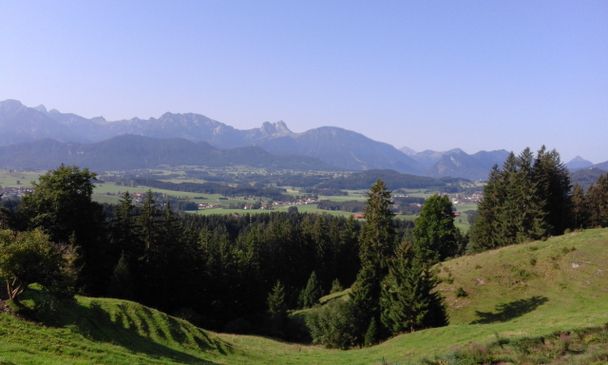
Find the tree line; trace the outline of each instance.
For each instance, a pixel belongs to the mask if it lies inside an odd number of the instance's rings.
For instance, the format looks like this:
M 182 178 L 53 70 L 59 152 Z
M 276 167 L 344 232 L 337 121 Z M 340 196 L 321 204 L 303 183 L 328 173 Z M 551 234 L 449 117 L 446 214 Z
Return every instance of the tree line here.
M 501 168 L 495 166 L 490 173 L 487 183 L 484 188 L 483 198 L 478 207 L 478 212 L 471 229 L 469 250 L 475 252 L 530 240 L 541 239 L 551 236 L 563 234 L 566 230 L 595 227 L 608 227 L 608 174 L 603 175 L 586 191 L 579 185 L 572 187 L 568 170 L 562 162 L 557 151 L 553 150 L 549 151 L 543 146 L 535 155 L 528 147 L 518 155 L 511 153 Z

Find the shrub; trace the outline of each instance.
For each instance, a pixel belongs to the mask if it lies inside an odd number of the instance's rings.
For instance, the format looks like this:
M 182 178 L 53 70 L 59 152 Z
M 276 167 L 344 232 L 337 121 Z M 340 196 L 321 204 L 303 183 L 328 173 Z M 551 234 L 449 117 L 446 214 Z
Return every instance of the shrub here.
M 356 344 L 355 328 L 354 328 L 351 314 L 350 303 L 342 301 L 332 301 L 306 317 L 306 325 L 309 330 L 314 343 L 326 345 L 327 347 L 334 348 L 346 349 Z
M 77 258 L 76 250 L 71 246 L 53 244 L 49 239 L 48 235 L 39 230 L 27 232 L 13 232 L 9 230 L 0 231 L 0 276 L 4 278 L 7 292 L 9 299 L 16 300 L 29 284 L 36 282 L 42 284 L 50 291 L 59 296 L 71 296 L 74 292 L 75 282 L 77 278 L 77 270 L 74 265 Z
M 463 297 L 467 297 L 468 295 L 468 293 L 461 287 L 459 287 L 456 292 L 456 296 L 460 298 Z

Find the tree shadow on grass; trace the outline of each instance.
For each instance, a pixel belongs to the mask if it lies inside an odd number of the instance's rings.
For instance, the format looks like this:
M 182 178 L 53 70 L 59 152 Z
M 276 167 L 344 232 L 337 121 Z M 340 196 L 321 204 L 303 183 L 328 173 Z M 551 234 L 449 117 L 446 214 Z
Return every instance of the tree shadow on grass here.
M 547 302 L 549 298 L 542 296 L 535 296 L 525 299 L 521 299 L 510 302 L 497 305 L 494 312 L 488 312 L 476 311 L 476 314 L 479 318 L 470 324 L 486 324 L 498 322 L 504 322 L 521 316 L 534 310 L 541 305 Z
M 186 328 L 183 323 L 171 317 L 167 318 L 168 329 L 151 328 L 149 321 L 153 318 L 151 310 L 145 307 L 138 308 L 140 312 L 128 313 L 127 305 L 117 304 L 118 310 L 111 315 L 94 301 L 88 306 L 82 305 L 73 299 L 65 299 L 59 300 L 43 293 L 29 292 L 27 296 L 35 300 L 36 305 L 34 309 L 29 311 L 28 317 L 47 326 L 72 328 L 76 332 L 94 341 L 105 342 L 120 346 L 137 353 L 142 353 L 155 358 L 168 358 L 181 363 L 194 364 L 214 365 L 215 363 L 197 357 L 155 341 L 154 336 L 170 343 L 178 343 L 194 352 L 210 350 L 225 354 L 233 350 L 230 344 L 219 339 L 210 337 L 204 330 L 194 331 L 190 328 Z M 191 337 L 192 341 L 184 343 L 186 339 Z

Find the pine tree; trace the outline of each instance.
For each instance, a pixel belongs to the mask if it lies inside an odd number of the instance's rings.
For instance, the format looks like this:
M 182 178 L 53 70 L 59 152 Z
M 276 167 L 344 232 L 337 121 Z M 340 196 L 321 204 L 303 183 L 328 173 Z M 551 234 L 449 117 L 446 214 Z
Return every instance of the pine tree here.
M 143 250 L 140 239 L 139 233 L 134 214 L 135 208 L 133 204 L 132 198 L 129 192 L 125 192 L 120 199 L 112 224 L 111 235 L 111 241 L 115 252 L 122 253 L 126 258 L 130 266 L 142 254 Z
M 404 242 L 398 247 L 395 257 L 391 262 L 388 274 L 382 285 L 381 302 L 381 319 L 383 324 L 394 334 L 406 331 L 412 331 L 429 326 L 445 323 L 446 315 L 440 297 L 433 291 L 438 282 L 424 258 L 424 254 L 417 252 L 410 243 Z
M 537 179 L 537 174 L 533 166 L 534 155 L 528 147 L 519 156 L 517 160 L 517 170 L 513 184 L 509 189 L 515 192 L 508 203 L 517 207 L 518 214 L 516 216 L 517 233 L 514 241 L 509 243 L 516 243 L 531 239 L 538 239 L 544 237 L 552 230 L 548 221 L 547 200 L 547 194 L 543 193 L 541 184 Z
M 587 227 L 589 223 L 589 213 L 585 193 L 583 189 L 580 185 L 576 184 L 573 189 L 571 200 L 571 227 L 575 229 L 579 229 Z
M 589 223 L 591 227 L 608 227 L 608 173 L 600 176 L 596 182 L 589 188 L 587 198 L 589 209 Z
M 340 292 L 344 290 L 339 280 L 337 278 L 332 281 L 332 285 L 330 291 L 331 294 L 335 293 Z
M 542 208 L 546 214 L 546 225 L 548 233 L 554 235 L 562 234 L 569 224 L 569 218 L 571 215 L 570 194 L 571 188 L 570 179 L 570 175 L 567 168 L 561 161 L 559 154 L 555 150 L 547 151 L 544 145 L 538 152 L 534 165 L 533 177 L 537 187 L 539 198 L 543 205 Z
M 303 308 L 308 308 L 314 306 L 322 295 L 322 290 L 318 281 L 316 273 L 313 271 L 310 276 L 305 287 L 302 290 L 300 294 L 300 303 Z
M 113 271 L 113 272 L 109 287 L 109 294 L 114 297 L 120 298 L 133 299 L 134 297 L 133 282 L 133 278 L 130 271 L 128 262 L 126 258 L 124 253 L 122 253 Z
M 287 309 L 285 298 L 285 289 L 283 285 L 280 281 L 277 281 L 273 287 L 267 298 L 267 302 L 268 312 L 274 319 L 281 320 L 286 317 Z
M 360 240 L 360 252 L 361 262 L 369 262 L 385 270 L 387 264 L 387 260 L 391 255 L 393 247 L 394 235 L 393 218 L 391 194 L 382 180 L 377 180 L 368 193 L 367 205 L 365 211 L 365 223 L 362 230 Z
M 368 194 L 368 200 L 365 212 L 366 222 L 361 232 L 360 247 L 360 255 L 361 267 L 350 294 L 350 310 L 353 320 L 354 336 L 359 344 L 364 343 L 365 334 L 373 318 L 378 320 L 380 316 L 379 300 L 380 296 L 380 285 L 388 270 L 388 261 L 392 253 L 394 237 L 393 217 L 391 195 L 382 181 L 378 180 L 371 188 Z M 382 334 L 380 327 L 377 332 Z
M 148 190 L 145 196 L 142 208 L 141 213 L 138 220 L 144 245 L 145 251 L 149 251 L 154 245 L 156 240 L 157 230 L 156 231 L 157 216 L 158 214 L 155 202 L 151 190 Z
M 492 169 L 489 176 L 488 181 L 483 190 L 483 197 L 478 206 L 478 214 L 470 229 L 470 237 L 471 241 L 469 246 L 469 250 L 475 252 L 481 251 L 498 247 L 502 244 L 499 236 L 498 217 L 498 212 L 501 204 L 504 198 L 504 190 L 501 183 L 501 172 L 496 164 Z
M 379 342 L 379 331 L 378 326 L 376 320 L 376 318 L 372 318 L 365 334 L 363 344 L 364 342 L 364 346 L 371 346 Z
M 384 276 L 380 273 L 380 269 L 368 262 L 364 262 L 358 274 L 357 278 L 351 289 L 350 296 L 349 309 L 353 324 L 353 328 L 354 332 L 352 337 L 356 339 L 356 343 L 360 344 L 364 344 L 364 336 L 369 326 L 372 319 L 379 318 L 380 312 L 379 300 L 380 296 L 380 283 Z

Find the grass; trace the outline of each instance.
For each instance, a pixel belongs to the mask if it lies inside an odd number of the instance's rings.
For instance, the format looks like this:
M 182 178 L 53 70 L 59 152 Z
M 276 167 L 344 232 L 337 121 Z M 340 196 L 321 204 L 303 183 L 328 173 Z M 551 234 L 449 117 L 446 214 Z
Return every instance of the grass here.
M 5 313 L 0 314 L 0 363 L 27 364 L 171 364 L 180 363 L 203 364 L 378 364 L 382 363 L 399 364 L 418 363 L 425 359 L 445 358 L 445 363 L 457 363 L 457 353 L 472 359 L 475 351 L 498 356 L 511 356 L 522 348 L 521 341 L 532 343 L 543 337 L 549 345 L 527 347 L 535 354 L 530 363 L 541 363 L 544 357 L 554 353 L 561 333 L 589 333 L 580 337 L 590 339 L 572 343 L 577 346 L 586 343 L 585 353 L 575 354 L 569 352 L 546 358 L 557 363 L 570 363 L 568 359 L 587 359 L 589 363 L 604 355 L 594 350 L 605 348 L 608 341 L 601 342 L 603 334 L 594 330 L 608 322 L 608 229 L 594 229 L 569 234 L 544 241 L 532 242 L 450 260 L 436 267 L 442 282 L 438 289 L 445 296 L 451 325 L 397 336 L 379 345 L 368 348 L 343 351 L 297 344 L 289 344 L 261 337 L 212 333 L 195 327 L 186 322 L 132 302 L 113 299 L 77 297 L 75 302 L 60 305 L 50 316 L 40 309 L 36 312 L 43 325 L 14 317 Z M 32 308 L 41 300 L 34 291 L 25 302 Z M 346 296 L 341 292 L 325 297 L 324 302 Z M 457 296 L 460 287 L 467 292 L 466 296 Z M 501 350 L 497 343 L 503 344 L 505 349 Z
M 558 331 L 550 335 L 513 340 L 497 337 L 495 341 L 488 345 L 472 344 L 464 348 L 434 359 L 429 359 L 428 364 L 440 365 L 449 364 L 552 364 L 588 365 L 593 364 L 599 365 L 608 363 L 608 324 L 600 327 L 594 327 L 570 331 Z
M 31 171 L 2 170 L 0 170 L 0 186 L 5 187 L 30 187 L 33 181 L 37 181 L 38 177 L 45 172 Z

